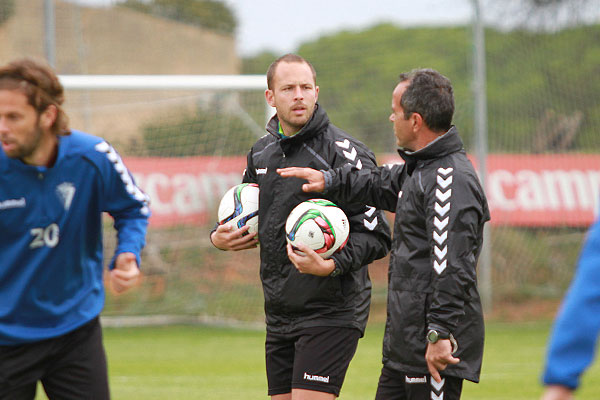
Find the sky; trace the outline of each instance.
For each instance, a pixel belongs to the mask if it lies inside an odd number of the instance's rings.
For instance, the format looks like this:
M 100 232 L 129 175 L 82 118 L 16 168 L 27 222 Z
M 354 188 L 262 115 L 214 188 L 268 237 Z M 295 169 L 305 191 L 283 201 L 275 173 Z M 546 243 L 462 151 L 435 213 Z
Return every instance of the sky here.
M 224 0 L 235 11 L 239 24 L 236 41 L 240 55 L 251 55 L 264 50 L 270 50 L 276 53 L 282 53 L 296 50 L 299 44 L 306 41 L 313 40 L 324 34 L 329 34 L 344 30 L 361 30 L 382 22 L 390 22 L 395 24 L 408 26 L 418 24 L 454 24 L 467 22 L 472 16 L 471 4 L 469 0 L 349 0 L 308 0 L 296 1 L 258 0 Z
M 235 13 L 238 23 L 236 35 L 236 44 L 239 54 L 243 56 L 251 56 L 266 50 L 279 54 L 295 51 L 301 43 L 315 39 L 324 34 L 330 34 L 344 30 L 361 30 L 383 22 L 389 22 L 400 26 L 423 25 L 441 25 L 464 24 L 472 18 L 471 0 L 308 0 L 296 1 L 274 0 L 223 0 Z M 119 0 L 69 0 L 77 3 L 90 6 L 106 6 Z

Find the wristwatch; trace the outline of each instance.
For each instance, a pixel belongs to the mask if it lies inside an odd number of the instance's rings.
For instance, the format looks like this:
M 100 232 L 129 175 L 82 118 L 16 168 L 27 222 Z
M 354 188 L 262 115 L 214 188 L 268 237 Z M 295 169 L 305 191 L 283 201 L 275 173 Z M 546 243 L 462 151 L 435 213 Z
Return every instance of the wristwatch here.
M 458 344 L 454 337 L 450 332 L 450 334 L 446 334 L 439 332 L 438 331 L 434 329 L 430 329 L 427 334 L 426 337 L 428 342 L 432 344 L 434 344 L 438 342 L 438 340 L 442 339 L 446 339 L 450 340 L 452 346 L 452 350 L 451 354 L 455 354 L 457 352 L 458 348 Z
M 437 342 L 440 339 L 449 339 L 450 335 L 448 334 L 444 334 L 434 329 L 430 329 L 427 334 L 426 337 L 428 341 L 428 342 L 433 344 Z
M 331 277 L 335 277 L 341 274 L 341 269 L 336 265 L 334 269 L 330 274 L 329 276 Z

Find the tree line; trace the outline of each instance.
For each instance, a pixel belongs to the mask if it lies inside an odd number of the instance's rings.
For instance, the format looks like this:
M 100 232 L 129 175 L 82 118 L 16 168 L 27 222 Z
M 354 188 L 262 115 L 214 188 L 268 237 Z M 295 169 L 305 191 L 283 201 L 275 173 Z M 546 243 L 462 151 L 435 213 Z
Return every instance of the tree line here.
M 557 32 L 536 32 L 525 30 L 502 31 L 486 28 L 487 99 L 488 113 L 488 144 L 491 152 L 536 153 L 569 152 L 598 152 L 600 148 L 596 130 L 600 125 L 600 80 L 595 79 L 600 71 L 600 24 L 568 28 Z M 472 37 L 470 27 L 431 27 L 405 28 L 389 24 L 381 24 L 362 31 L 344 31 L 303 43 L 296 52 L 311 61 L 317 70 L 317 83 L 321 88 L 319 101 L 335 124 L 351 133 L 377 151 L 387 151 L 393 144 L 390 125 L 387 121 L 391 108 L 391 93 L 401 72 L 424 67 L 436 69 L 450 78 L 454 86 L 456 103 L 455 124 L 459 127 L 468 150 L 473 146 L 473 96 Z M 279 54 L 265 53 L 243 59 L 243 73 L 262 74 Z

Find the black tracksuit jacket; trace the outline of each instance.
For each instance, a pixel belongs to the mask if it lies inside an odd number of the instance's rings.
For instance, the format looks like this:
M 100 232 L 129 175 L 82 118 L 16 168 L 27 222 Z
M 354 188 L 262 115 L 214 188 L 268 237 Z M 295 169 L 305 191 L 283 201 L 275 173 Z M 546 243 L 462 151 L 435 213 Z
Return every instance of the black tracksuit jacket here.
M 343 272 L 335 277 L 322 277 L 299 273 L 289 259 L 286 250 L 285 225 L 287 217 L 293 208 L 303 201 L 313 198 L 328 198 L 321 194 L 303 192 L 301 186 L 306 181 L 295 178 L 283 178 L 277 174 L 276 169 L 290 166 L 309 167 L 320 170 L 334 168 L 349 164 L 356 168 L 368 169 L 376 167 L 375 157 L 367 147 L 330 123 L 326 112 L 317 104 L 312 117 L 302 129 L 293 136 L 282 138 L 278 132 L 278 119 L 275 115 L 267 125 L 268 133 L 256 142 L 247 156 L 247 168 L 242 182 L 258 183 L 260 189 L 259 202 L 259 234 L 261 262 L 260 273 L 264 293 L 267 330 L 271 332 L 286 333 L 309 327 L 320 326 L 354 327 L 364 333 L 370 306 L 371 283 L 368 275 L 367 264 L 387 254 L 391 246 L 390 229 L 383 212 L 362 203 L 351 203 L 339 198 L 335 203 L 345 211 L 350 221 L 350 235 L 346 246 L 332 257 L 335 263 Z
M 425 358 L 427 330 L 433 328 L 446 333 L 452 333 L 458 343 L 458 352 L 454 355 L 461 360 L 457 365 L 449 365 L 441 374 L 478 382 L 483 354 L 484 334 L 483 317 L 477 285 L 476 266 L 483 240 L 483 225 L 490 218 L 487 202 L 479 180 L 465 152 L 456 128 L 453 128 L 424 148 L 414 152 L 398 151 L 405 161 L 403 165 L 385 166 L 372 170 L 364 169 L 360 171 L 347 167 L 326 172 L 326 193 L 333 201 L 342 198 L 365 202 L 396 213 L 389 271 L 387 320 L 383 348 L 383 362 L 387 367 L 402 372 L 421 374 L 428 374 Z

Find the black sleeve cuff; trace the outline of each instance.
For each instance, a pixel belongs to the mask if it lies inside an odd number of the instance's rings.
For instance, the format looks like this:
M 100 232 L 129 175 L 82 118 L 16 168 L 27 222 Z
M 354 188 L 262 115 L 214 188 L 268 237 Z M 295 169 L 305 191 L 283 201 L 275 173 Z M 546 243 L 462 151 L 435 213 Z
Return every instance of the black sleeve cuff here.
M 327 193 L 328 190 L 331 186 L 332 181 L 333 177 L 332 175 L 333 171 L 331 170 L 321 170 L 321 171 L 323 174 L 324 179 L 325 183 L 325 187 L 323 193 Z
M 429 330 L 433 330 L 437 331 L 441 336 L 448 338 L 451 333 L 449 330 L 439 325 L 431 323 L 429 323 L 428 326 L 428 332 Z
M 331 259 L 334 263 L 334 269 L 332 272 L 329 276 L 333 277 L 338 276 L 345 273 L 345 272 L 341 267 L 338 261 L 332 256 Z
M 219 225 L 220 224 L 216 223 L 212 230 L 209 233 L 209 240 L 214 247 L 220 250 L 224 251 L 224 250 L 217 247 L 212 241 L 212 233 L 216 231 Z

